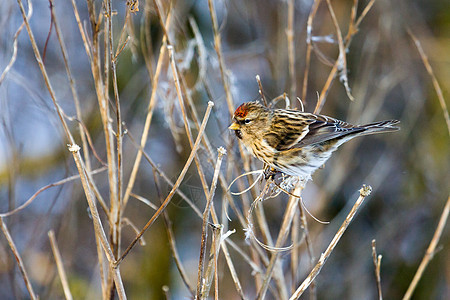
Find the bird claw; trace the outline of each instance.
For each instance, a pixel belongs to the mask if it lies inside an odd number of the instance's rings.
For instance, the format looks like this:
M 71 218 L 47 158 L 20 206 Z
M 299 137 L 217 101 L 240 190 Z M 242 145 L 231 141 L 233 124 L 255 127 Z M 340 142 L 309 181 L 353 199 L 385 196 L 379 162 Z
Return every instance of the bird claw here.
M 281 174 L 281 172 L 271 167 L 266 165 L 264 169 L 264 176 L 265 180 L 271 179 L 274 180 L 276 175 L 279 174 Z

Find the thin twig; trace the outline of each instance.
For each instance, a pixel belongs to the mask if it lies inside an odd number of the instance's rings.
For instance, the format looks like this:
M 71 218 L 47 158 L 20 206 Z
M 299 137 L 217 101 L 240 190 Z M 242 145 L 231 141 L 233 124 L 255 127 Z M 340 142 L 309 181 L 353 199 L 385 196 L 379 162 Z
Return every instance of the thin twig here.
M 171 298 L 170 290 L 168 286 L 167 285 L 163 285 L 162 288 L 163 293 L 164 291 L 165 298 L 166 300 L 170 300 Z
M 299 200 L 299 198 L 291 196 L 289 200 L 287 208 L 286 208 L 282 223 L 275 246 L 275 248 L 280 248 L 284 243 L 286 239 L 294 217 Z M 275 251 L 272 255 L 270 262 L 265 274 L 262 286 L 258 293 L 257 299 L 264 299 L 272 274 L 274 268 L 276 263 L 279 263 L 278 258 L 280 251 Z M 284 285 L 276 279 L 277 285 L 283 300 L 287 298 L 287 293 L 285 285 Z M 301 193 L 303 187 L 301 183 L 298 183 L 296 187 L 294 192 L 296 195 Z
M 67 300 L 69 300 L 73 299 L 68 283 L 66 273 L 64 269 L 64 267 L 61 255 L 56 241 L 54 231 L 50 230 L 48 233 L 49 238 L 51 246 L 56 263 L 58 272 L 63 288 L 64 293 Z
M 178 75 L 178 72 L 174 56 L 174 51 L 173 46 L 168 46 L 169 57 L 174 83 L 176 89 L 177 97 L 183 119 L 186 133 L 191 149 L 192 149 L 194 143 L 190 127 L 185 108 L 185 103 L 180 83 L 180 79 Z M 208 185 L 206 181 L 206 177 L 203 170 L 201 163 L 197 155 L 193 157 L 196 165 L 202 185 L 203 190 L 206 198 L 208 196 Z
M 382 255 L 377 255 L 376 248 L 376 241 L 374 238 L 372 241 L 372 255 L 374 266 L 375 274 L 377 285 L 378 295 L 378 299 L 381 300 L 383 299 L 382 295 L 381 282 L 381 278 L 380 271 Z
M 0 217 L 0 226 L 5 236 L 9 246 L 15 258 L 25 283 L 27 289 L 30 295 L 30 298 L 34 300 L 39 298 L 35 295 L 30 281 L 26 270 L 19 252 L 15 244 L 5 223 L 2 217 Z
M 322 109 L 324 104 L 325 104 L 326 98 L 334 80 L 336 78 L 336 74 L 338 70 L 339 64 L 339 59 L 335 61 L 335 62 L 329 74 L 325 84 L 321 91 L 319 99 L 314 110 L 314 113 L 320 113 L 321 109 Z M 349 29 L 346 36 L 344 40 L 345 48 L 345 52 L 348 50 L 351 44 L 353 36 L 358 32 L 360 24 L 369 11 L 373 5 L 375 0 L 371 0 L 366 6 L 358 19 L 357 19 L 355 24 L 351 21 L 349 25 Z
M 234 109 L 233 101 L 231 91 L 229 84 L 228 71 L 226 68 L 224 60 L 221 42 L 221 38 L 218 27 L 217 17 L 215 11 L 214 4 L 214 0 L 208 0 L 208 4 L 210 12 L 214 35 L 214 40 L 215 50 L 217 54 L 219 63 L 219 67 L 221 75 L 222 81 L 226 96 L 226 99 L 230 115 L 233 115 Z
M 186 86 L 186 80 L 183 79 L 183 73 L 180 74 L 182 80 L 181 81 L 183 89 L 184 87 L 187 103 L 190 107 L 192 120 L 196 127 L 197 131 L 200 126 L 199 118 L 198 118 L 196 110 L 196 106 L 192 98 L 191 94 L 188 90 Z M 245 226 L 245 219 L 240 211 L 238 210 L 233 198 L 228 192 L 223 195 L 227 198 L 223 202 L 224 205 L 230 205 L 237 216 L 242 225 Z M 214 152 L 208 137 L 207 135 L 203 135 L 202 141 L 208 155 L 210 161 L 213 162 L 215 158 Z M 228 189 L 228 184 L 224 175 L 221 171 L 219 174 L 219 180 L 222 187 L 224 191 Z M 200 45 L 202 43 L 199 31 L 196 35 L 196 39 Z M 199 165 L 199 175 L 201 179 L 203 186 L 203 177 L 201 169 L 201 165 Z M 227 212 L 226 211 L 226 207 L 224 207 L 223 213 Z M 196 31 L 195 26 L 193 26 L 194 33 Z M 199 46 L 199 49 L 204 48 L 204 46 Z M 224 225 L 223 221 L 221 225 Z M 204 196 L 207 197 L 207 194 Z
M 302 100 L 302 101 L 306 101 L 307 93 L 308 80 L 310 67 L 311 58 L 312 42 L 312 31 L 313 21 L 315 16 L 321 0 L 314 0 L 307 22 L 307 36 L 306 40 L 307 46 L 306 50 L 305 67 L 304 75 L 303 79 Z
M 137 226 L 128 218 L 124 217 L 125 218 L 122 218 L 121 226 L 124 227 L 124 225 L 126 225 L 130 226 L 134 233 L 137 234 L 139 233 L 139 230 Z M 146 241 L 145 241 L 144 237 L 141 237 L 139 241 L 141 246 L 145 246 L 146 245 Z
M 112 178 L 116 180 L 114 183 L 117 194 L 115 197 L 111 197 L 110 202 L 110 212 L 109 216 L 110 221 L 111 243 L 116 260 L 120 254 L 121 228 L 121 219 L 124 207 L 122 203 L 123 175 L 123 150 L 122 146 L 123 142 L 123 131 L 121 111 L 120 101 L 116 68 L 116 59 L 119 53 L 114 54 L 113 47 L 112 9 L 112 0 L 107 0 L 107 15 L 108 15 L 106 24 L 108 27 L 108 49 L 104 50 L 110 54 L 106 56 L 109 61 L 111 68 L 107 71 L 112 73 L 112 81 L 113 87 L 116 118 L 116 145 L 117 159 L 116 168 L 117 174 Z M 129 14 L 127 10 L 127 17 Z
M 18 47 L 17 48 L 18 41 L 18 37 L 22 30 L 25 25 L 25 22 L 22 22 L 22 23 L 19 27 L 14 35 L 13 40 L 13 53 L 10 60 L 8 64 L 3 71 L 0 76 L 0 85 L 1 85 L 7 74 L 12 68 L 16 60 Z M 32 2 L 28 0 L 28 8 L 27 19 L 30 19 L 33 13 L 33 9 Z
M 402 300 L 407 300 L 411 298 L 414 291 L 428 264 L 434 256 L 436 249 L 449 215 L 450 207 L 450 197 L 448 197 L 447 201 L 440 218 L 438 225 L 428 248 L 427 249 L 425 254 L 412 281 L 405 294 Z
M 226 153 L 226 150 L 221 147 L 218 150 L 218 156 L 212 181 L 211 186 L 203 214 L 202 231 L 200 253 L 198 269 L 197 292 L 196 298 L 199 299 L 201 298 L 201 288 L 202 290 L 204 264 L 206 248 L 207 236 L 207 226 L 210 214 L 213 199 L 215 192 L 216 187 L 221 165 L 222 163 L 223 157 Z
M 52 187 L 58 186 L 66 183 L 80 178 L 80 175 L 78 174 L 61 180 L 47 185 L 41 188 L 37 191 L 27 200 L 21 205 L 13 210 L 5 213 L 0 213 L 0 217 L 7 217 L 12 215 L 22 210 L 32 203 L 35 198 L 42 192 Z M 91 172 L 91 175 L 99 173 L 107 169 L 105 168 L 107 167 L 103 167 L 98 169 Z
M 288 22 L 286 31 L 288 51 L 289 69 L 289 73 L 291 86 L 290 91 L 290 97 L 295 100 L 296 94 L 296 84 L 295 61 L 295 42 L 294 35 L 295 37 L 294 24 L 295 0 L 289 0 L 287 5 L 288 13 Z
M 159 56 L 156 67 L 155 73 L 152 79 L 152 86 L 151 95 L 149 101 L 146 118 L 143 129 L 140 143 L 140 147 L 143 149 L 147 141 L 149 130 L 157 100 L 156 94 L 159 80 L 163 64 L 163 60 L 165 56 L 166 48 L 167 37 L 168 36 L 164 35 L 160 48 Z M 142 151 L 138 151 L 135 158 L 134 163 L 129 179 L 125 192 L 123 199 L 123 204 L 124 208 L 127 205 L 129 197 L 134 185 L 142 157 L 143 154 Z M 170 28 L 171 18 L 171 14 L 169 10 L 165 24 L 166 28 Z
M 349 213 L 343 223 L 334 237 L 327 248 L 324 253 L 322 253 L 317 264 L 316 265 L 307 277 L 297 289 L 294 293 L 289 299 L 291 300 L 298 299 L 308 287 L 314 280 L 319 273 L 344 233 L 358 210 L 362 205 L 365 198 L 370 195 L 371 191 L 371 187 L 364 185 L 360 190 L 360 195 Z
M 343 84 L 345 88 L 347 95 L 350 100 L 354 101 L 354 97 L 351 95 L 350 88 L 348 84 L 347 67 L 346 50 L 339 25 L 333 9 L 330 0 L 326 0 L 328 8 L 334 24 L 336 31 L 338 39 L 339 50 L 338 63 L 337 67 L 340 74 L 339 73 L 340 80 Z M 351 21 L 350 24 L 354 24 Z
M 300 217 L 306 244 L 309 258 L 310 268 L 312 269 L 314 265 L 315 259 L 312 243 L 309 231 L 305 212 L 304 211 L 304 207 L 301 205 L 299 205 Z M 316 287 L 315 282 L 311 282 L 310 287 L 309 296 L 310 294 L 310 300 L 314 300 L 317 299 Z M 295 285 L 298 282 L 294 282 Z
M 256 79 L 259 87 L 259 90 L 258 91 L 261 96 L 261 98 L 263 101 L 264 106 L 268 107 L 268 104 L 265 96 L 264 93 L 260 77 L 259 75 L 256 75 Z
M 79 152 L 80 148 L 77 144 L 69 145 L 69 151 L 72 152 L 77 168 L 81 176 L 81 181 L 87 200 L 90 210 L 94 226 L 94 231 L 103 248 L 109 263 L 109 266 L 112 270 L 116 288 L 120 299 L 126 299 L 126 296 L 119 268 L 114 265 L 114 255 L 107 238 L 94 199 L 94 193 L 91 187 L 93 185 L 92 180 L 88 173 L 87 173 L 80 154 Z
M 133 197 L 138 200 L 144 203 L 148 206 L 152 208 L 152 209 L 156 211 L 158 208 L 159 207 L 154 204 L 149 201 L 151 200 L 149 200 L 144 197 L 140 195 L 138 195 L 134 193 L 130 193 L 130 196 Z
M 204 118 L 197 137 L 196 141 L 187 161 L 184 166 L 177 180 L 174 185 L 169 194 L 159 208 L 152 217 L 143 228 L 141 231 L 131 243 L 118 260 L 114 262 L 114 266 L 118 266 L 134 246 L 139 239 L 145 232 L 155 221 L 170 202 L 173 196 L 180 185 L 185 176 L 187 171 L 195 156 L 200 144 L 201 138 L 203 134 L 206 127 L 207 121 L 214 103 L 210 101 L 206 110 Z
M 89 42 L 79 15 L 78 10 L 76 5 L 75 0 L 71 0 L 72 5 L 74 13 L 79 30 L 82 38 L 86 53 L 87 53 L 89 61 L 91 62 L 92 58 L 91 49 L 89 46 Z
M 293 217 L 291 229 L 291 243 L 293 247 L 290 254 L 291 262 L 290 261 L 291 282 L 292 280 L 291 288 L 292 288 L 291 292 L 292 294 L 295 290 L 295 286 L 297 285 L 297 276 L 299 256 L 299 239 L 300 241 L 299 235 L 300 227 L 299 225 L 300 219 L 297 213 L 298 212 L 296 212 Z
M 164 210 L 163 213 L 165 227 L 169 242 L 169 244 L 172 254 L 181 277 L 183 281 L 190 293 L 193 298 L 195 295 L 195 288 L 189 283 L 188 276 L 184 268 L 177 250 L 175 236 L 173 232 L 172 226 L 172 222 L 170 221 L 169 216 L 166 210 Z M 161 190 L 159 182 L 159 179 L 157 175 L 157 171 L 153 168 L 153 173 L 154 177 L 156 190 L 161 204 L 162 204 L 164 200 L 162 197 Z
M 150 16 L 151 10 L 151 4 L 150 0 L 145 2 L 144 12 L 142 15 L 140 29 L 140 43 L 141 47 L 142 55 L 145 61 L 146 67 L 147 72 L 151 81 L 153 81 L 153 64 L 152 60 L 154 56 L 153 51 L 153 45 L 150 30 L 151 32 L 151 14 Z
M 55 27 L 55 31 L 59 42 L 68 79 L 72 94 L 76 112 L 77 118 L 79 122 L 79 128 L 83 151 L 87 171 L 91 171 L 91 166 L 89 156 L 89 147 L 85 129 L 82 116 L 79 98 L 75 85 L 75 81 L 72 75 L 71 69 L 69 64 L 67 51 L 59 25 L 58 21 L 57 16 L 54 11 L 53 0 L 49 0 L 51 4 L 50 9 L 52 15 L 53 23 Z
M 245 262 L 246 261 L 252 269 L 254 273 L 262 274 L 263 272 L 259 265 L 255 264 L 255 262 L 247 255 L 243 249 L 242 249 L 232 241 L 229 239 L 227 239 L 226 242 L 227 243 L 235 250 L 237 254 L 241 255 Z
M 439 100 L 444 117 L 444 118 L 446 122 L 449 135 L 450 135 L 450 119 L 449 114 L 445 100 L 441 89 L 436 77 L 430 64 L 427 56 L 425 52 L 422 47 L 420 42 L 412 32 L 412 31 L 408 29 L 408 33 L 413 40 L 417 48 L 422 60 L 425 67 L 427 71 L 431 77 L 433 85 Z
M 142 154 L 147 161 L 152 167 L 166 182 L 171 188 L 175 185 L 174 184 L 169 178 L 150 157 L 136 142 L 130 132 L 128 132 L 128 135 L 131 141 L 137 149 L 142 152 Z M 194 202 L 187 197 L 183 192 L 178 189 L 177 188 L 177 193 L 182 199 L 188 203 L 196 214 L 198 216 L 202 219 L 202 213 L 194 203 Z M 135 194 L 131 193 L 129 194 L 132 196 Z
M 219 274 L 218 267 L 218 261 L 220 249 L 220 245 L 222 237 L 222 231 L 223 227 L 222 225 L 218 225 L 213 227 L 212 245 L 213 245 L 212 252 L 213 250 L 214 271 L 214 283 L 215 289 L 214 294 L 215 300 L 219 300 L 219 285 L 218 272 Z

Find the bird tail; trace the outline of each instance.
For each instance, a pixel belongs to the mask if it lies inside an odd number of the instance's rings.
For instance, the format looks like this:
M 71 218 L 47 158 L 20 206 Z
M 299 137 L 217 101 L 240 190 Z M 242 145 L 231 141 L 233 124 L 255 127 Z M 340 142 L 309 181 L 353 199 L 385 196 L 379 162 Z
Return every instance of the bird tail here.
M 375 133 L 390 132 L 398 131 L 401 128 L 395 125 L 401 122 L 397 120 L 387 120 L 385 121 L 381 121 L 373 123 L 367 124 L 361 127 L 365 129 L 365 131 L 361 133 L 362 135 L 375 134 Z

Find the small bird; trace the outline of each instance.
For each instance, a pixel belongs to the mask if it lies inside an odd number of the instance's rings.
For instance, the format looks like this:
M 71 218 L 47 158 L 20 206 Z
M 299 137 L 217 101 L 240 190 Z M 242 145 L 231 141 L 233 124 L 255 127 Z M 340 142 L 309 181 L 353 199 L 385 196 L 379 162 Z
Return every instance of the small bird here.
M 276 109 L 265 107 L 256 101 L 243 103 L 234 111 L 233 122 L 229 127 L 243 143 L 254 156 L 272 168 L 288 175 L 298 176 L 304 178 L 309 178 L 317 168 L 323 165 L 337 148 L 344 143 L 357 136 L 386 132 L 392 132 L 400 129 L 394 126 L 400 122 L 396 120 L 392 120 L 377 122 L 365 125 L 354 125 L 326 116 L 302 112 L 290 109 Z

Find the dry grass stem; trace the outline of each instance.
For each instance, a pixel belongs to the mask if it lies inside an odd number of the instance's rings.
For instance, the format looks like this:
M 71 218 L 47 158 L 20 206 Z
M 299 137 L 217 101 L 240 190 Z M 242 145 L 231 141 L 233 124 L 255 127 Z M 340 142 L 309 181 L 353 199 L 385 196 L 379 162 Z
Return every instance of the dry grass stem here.
M 226 149 L 222 148 L 222 147 L 218 149 L 218 156 L 213 177 L 204 212 L 203 211 L 202 231 L 201 242 L 199 263 L 198 267 L 197 288 L 197 299 L 201 299 L 201 293 L 203 281 L 204 279 L 203 274 L 205 257 L 207 237 L 207 227 L 210 214 L 211 210 L 212 203 L 215 192 L 216 187 L 221 165 L 222 163 L 223 157 L 226 153 Z
M 53 183 L 47 185 L 41 188 L 37 191 L 28 199 L 21 205 L 13 210 L 8 212 L 2 213 L 0 213 L 0 217 L 7 217 L 15 214 L 30 205 L 37 196 L 44 191 L 52 187 L 58 186 L 75 180 L 80 178 L 80 175 L 74 175 L 69 177 Z M 106 170 L 106 167 L 102 167 L 96 170 L 95 170 L 90 173 L 91 175 L 96 174 L 102 172 Z
M 184 284 L 185 284 L 190 293 L 192 297 L 195 297 L 195 287 L 191 285 L 188 279 L 189 278 L 186 272 L 179 255 L 176 244 L 175 236 L 173 232 L 172 226 L 172 222 L 170 220 L 168 213 L 164 209 L 163 214 L 165 227 L 169 242 L 169 244 L 174 260 Z M 155 183 L 156 190 L 159 198 L 160 198 L 160 203 L 162 204 L 164 200 L 162 196 L 161 191 L 159 180 L 156 170 L 154 168 L 153 172 Z
M 298 299 L 314 280 L 319 273 L 339 241 L 342 236 L 350 224 L 352 220 L 356 213 L 363 203 L 364 199 L 371 194 L 371 187 L 364 185 L 360 190 L 360 195 L 354 205 L 336 234 L 325 251 L 326 252 L 322 253 L 317 264 L 316 265 L 307 277 L 292 295 L 289 299 L 291 300 Z
M 214 284 L 215 288 L 214 293 L 214 298 L 215 300 L 219 300 L 219 280 L 218 261 L 220 249 L 220 245 L 222 237 L 222 231 L 223 227 L 222 225 L 218 225 L 213 227 L 213 232 L 212 243 L 213 247 L 211 250 L 213 254 L 214 268 Z
M 158 174 L 158 175 L 162 177 L 167 184 L 172 188 L 173 188 L 174 184 L 170 179 L 161 169 L 150 157 L 136 142 L 130 132 L 128 132 L 128 137 L 129 135 L 130 140 L 133 144 L 142 154 L 147 161 Z M 183 192 L 178 189 L 177 188 L 176 192 L 193 210 L 196 214 L 198 216 L 202 219 L 202 213 L 190 198 L 186 196 Z M 130 197 L 136 194 L 130 193 Z
M 322 109 L 329 91 L 339 69 L 341 61 L 337 59 L 334 64 L 323 87 L 319 97 L 319 99 L 314 110 L 314 113 L 319 113 Z M 343 40 L 344 45 L 345 45 L 344 49 L 344 53 L 349 49 L 353 36 L 358 32 L 360 24 L 371 8 L 375 0 L 371 0 L 366 6 L 361 14 L 358 18 L 354 24 L 354 18 L 350 21 L 349 28 L 346 36 Z M 353 7 L 357 4 L 355 3 Z
M 162 41 L 159 54 L 155 72 L 152 78 L 151 97 L 150 95 L 149 104 L 140 142 L 140 147 L 144 149 L 148 136 L 150 125 L 153 117 L 153 113 L 155 108 L 157 99 L 156 94 L 159 80 L 167 47 L 166 48 L 167 37 L 168 36 L 164 35 Z M 133 166 L 125 192 L 123 199 L 124 207 L 127 205 L 129 197 L 135 183 L 137 174 L 143 154 L 142 151 L 138 151 L 135 158 Z M 171 14 L 169 13 L 165 22 L 165 27 L 170 29 L 171 19 Z
M 19 27 L 15 33 L 13 39 L 13 53 L 9 62 L 3 71 L 0 76 L 0 86 L 6 77 L 6 76 L 13 66 L 16 60 L 18 47 L 17 46 L 18 41 L 18 37 L 22 30 L 25 25 L 24 21 Z M 28 8 L 27 19 L 30 19 L 33 13 L 33 9 L 32 2 L 28 0 Z
M 105 48 L 104 68 L 105 98 L 109 100 L 109 87 L 110 75 L 112 72 L 112 80 L 116 119 L 116 130 L 115 134 L 116 142 L 116 162 L 114 156 L 113 141 L 107 138 L 106 143 L 110 142 L 110 147 L 107 147 L 108 158 L 110 152 L 114 164 L 108 163 L 109 176 L 110 194 L 115 193 L 114 197 L 110 196 L 110 208 L 109 212 L 110 230 L 110 241 L 114 257 L 116 260 L 120 255 L 121 241 L 122 215 L 124 207 L 122 201 L 123 177 L 123 160 L 122 156 L 123 132 L 121 111 L 117 80 L 116 63 L 113 47 L 113 36 L 112 19 L 113 15 L 112 6 L 112 0 L 106 0 L 105 29 L 105 34 L 104 38 Z M 110 297 L 114 295 L 114 290 L 116 287 L 112 285 L 112 280 L 108 280 Z M 109 125 L 106 131 L 113 137 L 113 131 Z M 109 119 L 109 111 L 107 110 L 105 115 L 108 117 L 108 122 L 112 123 Z M 119 269 L 114 269 L 113 272 L 115 272 Z M 107 276 L 110 277 L 110 271 Z
M 340 80 L 343 84 L 345 88 L 347 95 L 350 100 L 354 101 L 354 97 L 351 95 L 350 88 L 348 84 L 347 67 L 346 50 L 339 25 L 333 9 L 330 0 L 326 0 L 329 11 L 335 27 L 338 39 L 339 51 L 339 55 L 337 60 L 338 62 L 338 68 Z M 352 19 L 350 24 L 353 24 L 354 17 Z M 356 9 L 354 9 L 355 14 L 354 12 L 353 16 L 356 14 Z M 352 7 L 356 7 L 356 4 Z
M 158 208 L 159 207 L 154 204 L 150 202 L 151 201 L 142 196 L 132 193 L 130 193 L 130 196 L 133 197 L 138 200 L 152 208 L 153 210 L 157 210 Z
M 69 286 L 61 255 L 56 241 L 55 235 L 53 230 L 48 231 L 48 235 L 53 253 L 56 263 L 58 272 L 62 285 L 64 293 L 66 299 L 69 300 L 73 299 Z
M 432 80 L 433 85 L 439 100 L 440 106 L 441 106 L 445 121 L 446 121 L 448 133 L 450 136 L 450 119 L 448 110 L 443 94 L 442 90 L 430 64 L 427 56 L 421 45 L 420 41 L 414 35 L 411 30 L 408 30 L 408 32 L 415 44 L 419 53 L 423 63 Z
M 381 282 L 381 273 L 380 269 L 381 267 L 381 263 L 382 255 L 377 255 L 376 248 L 376 239 L 372 240 L 372 256 L 375 270 L 375 274 L 377 285 L 378 295 L 378 299 L 381 300 L 383 299 L 382 295 Z
M 309 264 L 311 269 L 313 268 L 315 261 L 315 257 L 311 239 L 305 212 L 303 211 L 305 210 L 303 205 L 298 205 L 299 209 L 301 222 L 301 227 L 302 227 L 308 254 L 309 258 Z M 312 282 L 311 282 L 309 291 L 310 295 L 310 300 L 314 300 L 317 299 L 316 286 L 314 281 Z M 293 284 L 297 284 L 297 281 L 294 281 Z
M 174 50 L 172 45 L 168 45 L 169 58 L 175 87 L 176 88 L 177 96 L 183 119 L 185 130 L 192 150 L 194 144 L 190 127 L 189 122 L 185 108 L 185 103 L 180 83 L 180 79 L 178 73 L 177 67 L 174 56 Z M 197 155 L 195 155 L 194 159 L 197 169 L 202 185 L 205 196 L 208 197 L 208 185 L 206 181 L 206 178 L 204 174 L 203 168 Z
M 207 269 L 204 273 L 202 280 L 200 296 L 194 299 L 208 299 L 213 281 L 215 285 L 214 292 L 214 299 L 217 300 L 218 298 L 218 277 L 217 262 L 220 248 L 220 244 L 222 236 L 222 232 L 223 226 L 221 225 L 210 224 L 213 232 L 208 265 L 207 263 Z
M 262 85 L 260 78 L 260 76 L 258 75 L 256 75 L 256 79 L 258 84 L 259 89 L 258 91 L 261 97 L 261 98 L 263 101 L 264 106 L 268 107 L 268 103 L 264 94 L 263 88 Z
M 292 283 L 291 286 L 291 293 L 293 293 L 298 280 L 297 279 L 297 272 L 299 257 L 299 239 L 300 241 L 299 233 L 300 229 L 298 212 L 297 211 L 293 217 L 292 223 L 291 238 L 291 243 L 293 246 L 290 254 L 291 258 L 290 266 L 291 278 Z
M 288 52 L 289 68 L 289 74 L 291 86 L 290 87 L 290 97 L 295 98 L 296 96 L 296 84 L 295 61 L 295 41 L 294 20 L 295 4 L 295 0 L 289 0 L 287 4 L 288 16 L 288 22 L 286 31 L 287 41 Z
M 226 99 L 230 115 L 233 115 L 234 109 L 234 104 L 229 83 L 228 72 L 224 61 L 220 34 L 218 25 L 217 18 L 214 6 L 214 0 L 208 0 L 208 3 L 213 27 L 214 37 L 214 44 L 216 53 L 218 57 L 219 65 L 222 81 L 223 87 L 226 95 Z
M 121 226 L 122 228 L 126 225 L 130 226 L 133 231 L 136 235 L 139 233 L 139 229 L 138 228 L 129 218 L 123 217 L 121 222 Z M 141 237 L 139 241 L 140 246 L 144 246 L 147 244 L 144 238 L 145 237 Z
M 62 34 L 58 21 L 58 17 L 54 10 L 53 0 L 49 0 L 51 4 L 50 7 L 51 12 L 54 26 L 55 26 L 55 30 L 61 50 L 66 71 L 69 82 L 76 111 L 77 120 L 79 123 L 79 128 L 85 164 L 88 171 L 91 171 L 91 165 L 89 155 L 89 147 L 87 137 L 87 131 L 84 126 L 81 108 L 77 90 L 76 89 L 76 84 L 74 79 L 72 73 L 69 63 L 69 58 L 67 52 L 66 46 L 64 42 Z
M 50 82 L 48 75 L 37 46 L 33 33 L 31 29 L 21 0 L 17 0 L 24 20 L 31 43 L 35 57 L 44 79 L 45 83 L 57 112 L 67 138 L 70 142 L 69 146 L 69 150 L 73 155 L 78 171 L 81 176 L 81 180 L 92 215 L 94 224 L 95 232 L 98 237 L 107 256 L 110 264 L 114 261 L 114 255 L 113 255 L 102 225 L 98 213 L 94 199 L 94 195 L 90 189 L 89 176 L 79 153 L 80 147 L 76 145 L 66 122 L 65 121 L 63 112 L 57 101 L 55 94 Z M 114 278 L 119 296 L 120 299 L 126 299 L 126 298 L 119 270 L 115 268 L 114 273 Z M 109 174 L 110 172 L 110 168 L 108 168 Z
M 94 193 L 91 188 L 91 180 L 87 173 L 85 168 L 80 154 L 79 153 L 80 147 L 75 144 L 69 146 L 69 151 L 72 152 L 77 168 L 81 176 L 81 182 L 83 187 L 90 210 L 94 226 L 94 230 L 97 238 L 96 240 L 100 241 L 102 247 L 105 252 L 107 258 L 109 263 L 110 270 L 112 270 L 116 288 L 120 299 L 126 299 L 126 295 L 124 289 L 123 284 L 120 273 L 119 268 L 114 265 L 115 260 L 113 252 L 107 238 L 96 206 Z
M 254 273 L 255 272 L 261 274 L 263 273 L 263 271 L 260 267 L 260 266 L 255 263 L 252 258 L 245 253 L 244 249 L 241 248 L 232 241 L 233 240 L 227 239 L 226 242 L 228 244 L 236 251 L 236 253 L 243 257 L 244 261 L 246 261 L 252 269 Z
M 412 296 L 415 289 L 427 266 L 436 253 L 436 249 L 448 218 L 450 210 L 450 197 L 448 197 L 447 201 L 442 213 L 438 224 L 432 239 L 420 264 L 414 277 L 403 298 L 401 299 L 406 300 L 411 299 Z
M 0 226 L 11 250 L 12 251 L 19 268 L 21 274 L 23 278 L 31 299 L 34 300 L 39 299 L 35 294 L 32 286 L 27 272 L 23 263 L 23 261 L 19 252 L 17 248 L 3 219 L 3 217 L 0 217 Z
M 205 115 L 196 140 L 188 159 L 183 168 L 177 180 L 166 198 L 159 208 L 152 217 L 143 228 L 141 231 L 131 243 L 118 260 L 114 262 L 115 266 L 118 266 L 134 246 L 139 239 L 145 232 L 154 222 L 159 216 L 162 212 L 167 206 L 178 188 L 183 180 L 189 167 L 193 160 L 199 147 L 202 135 L 203 135 L 211 110 L 213 106 L 213 102 L 209 102 L 206 110 Z
M 286 240 L 297 208 L 299 202 L 299 198 L 291 196 L 288 203 L 283 219 L 282 223 L 275 246 L 275 249 L 282 247 Z M 280 251 L 274 251 L 272 255 L 264 277 L 262 286 L 258 293 L 257 299 L 264 299 L 275 265 L 280 263 L 278 260 L 278 258 Z M 284 277 L 281 271 L 276 278 L 275 276 L 275 281 L 277 284 L 278 291 L 283 299 L 287 299 L 288 294 L 287 293 Z M 298 183 L 293 194 L 300 195 L 303 188 L 302 183 Z

